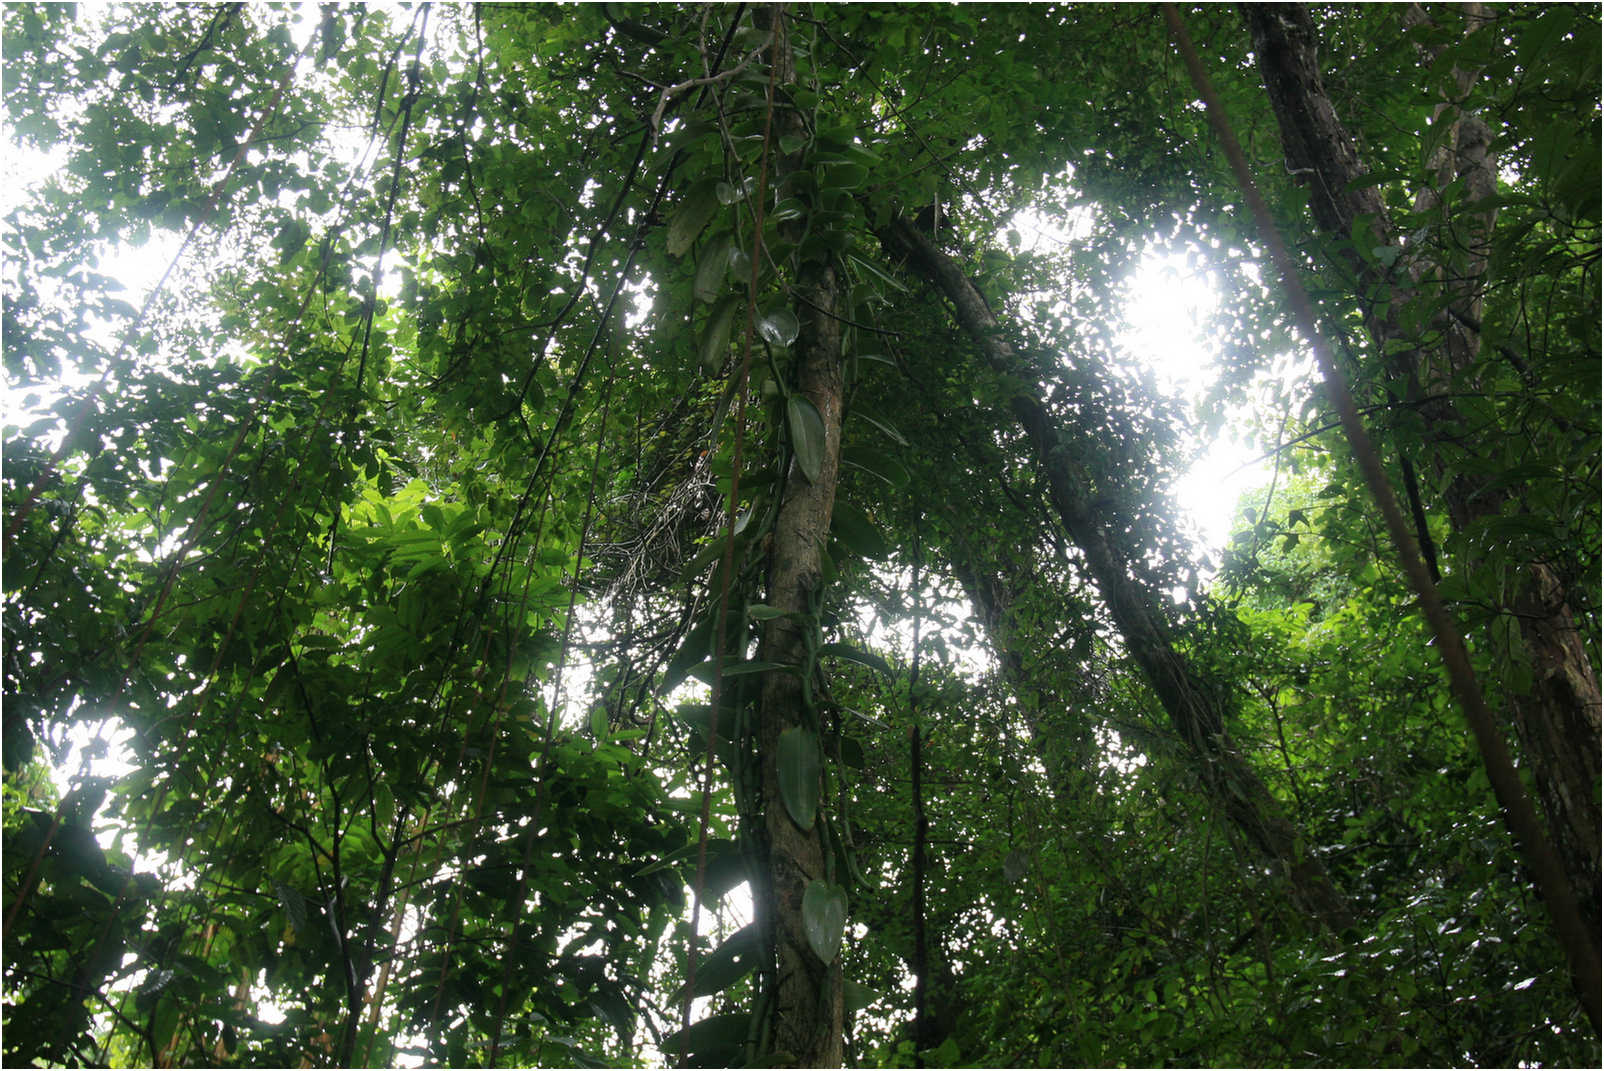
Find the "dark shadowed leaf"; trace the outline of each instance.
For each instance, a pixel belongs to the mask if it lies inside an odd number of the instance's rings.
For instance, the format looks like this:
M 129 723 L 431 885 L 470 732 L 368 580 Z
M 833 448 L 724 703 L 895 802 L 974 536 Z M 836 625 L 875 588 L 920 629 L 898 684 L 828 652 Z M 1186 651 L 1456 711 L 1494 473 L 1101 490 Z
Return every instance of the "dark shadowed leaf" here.
M 825 429 L 821 415 L 811 401 L 799 395 L 792 395 L 787 402 L 787 412 L 793 447 L 798 464 L 809 482 L 817 482 L 822 468 L 825 448 Z
M 692 1024 L 686 1029 L 674 1032 L 664 1037 L 659 1048 L 670 1063 L 676 1063 L 682 1054 L 697 1056 L 699 1066 L 734 1066 L 733 1060 L 745 1042 L 752 1017 L 746 1013 L 729 1013 L 714 1016 Z
M 704 246 L 698 259 L 697 270 L 692 289 L 697 300 L 709 303 L 713 302 L 723 293 L 729 267 L 732 248 L 732 237 L 727 233 L 723 233 L 712 239 Z
M 741 298 L 731 295 L 715 306 L 708 319 L 703 335 L 699 353 L 703 370 L 710 375 L 716 375 L 722 369 L 729 354 L 729 344 L 735 315 L 741 303 Z
M 756 966 L 762 937 L 755 922 L 742 928 L 728 938 L 716 949 L 702 958 L 697 965 L 694 995 L 707 996 L 724 990 L 751 972 Z M 683 999 L 684 991 L 683 985 L 675 994 L 675 1001 Z
M 780 790 L 782 799 L 792 820 L 803 830 L 811 830 L 815 820 L 819 798 L 822 758 L 816 736 L 808 730 L 793 726 L 780 733 L 777 758 Z
M 832 643 L 819 646 L 818 655 L 840 657 L 876 670 L 889 678 L 894 677 L 894 672 L 888 663 L 878 655 L 841 643 Z
M 667 249 L 671 256 L 680 256 L 687 252 L 719 207 L 718 184 L 717 180 L 703 180 L 690 187 L 669 225 L 667 237 Z

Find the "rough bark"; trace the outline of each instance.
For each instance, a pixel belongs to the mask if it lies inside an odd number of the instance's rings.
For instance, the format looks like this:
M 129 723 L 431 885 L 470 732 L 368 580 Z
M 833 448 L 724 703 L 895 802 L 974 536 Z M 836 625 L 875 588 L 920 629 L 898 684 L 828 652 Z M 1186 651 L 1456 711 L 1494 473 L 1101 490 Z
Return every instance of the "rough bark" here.
M 1426 443 L 1431 449 L 1426 470 L 1434 475 L 1452 528 L 1459 533 L 1477 521 L 1507 512 L 1513 493 L 1490 486 L 1489 476 L 1467 474 L 1446 461 L 1464 452 L 1471 431 L 1444 388 L 1473 368 L 1479 355 L 1482 296 L 1495 211 L 1489 207 L 1456 212 L 1449 222 L 1454 232 L 1443 245 L 1461 257 L 1450 270 L 1399 239 L 1375 185 L 1355 184 L 1367 171 L 1321 80 L 1314 23 L 1302 5 L 1245 5 L 1244 11 L 1261 71 L 1280 128 L 1289 171 L 1311 187 L 1311 212 L 1320 231 L 1328 238 L 1331 259 L 1358 282 L 1361 293 L 1390 288 L 1390 300 L 1368 301 L 1364 315 L 1375 353 L 1395 352 L 1387 371 L 1410 400 L 1435 399 L 1421 406 Z M 1512 697 L 1506 717 L 1512 723 L 1561 860 L 1574 885 L 1584 922 L 1596 933 L 1600 926 L 1600 689 L 1560 575 L 1545 561 L 1522 564 L 1502 585 L 1507 595 L 1501 610 L 1515 616 L 1535 682 L 1530 694 Z M 1489 132 L 1482 120 L 1445 100 L 1435 111 L 1434 122 L 1456 115 L 1431 164 L 1440 186 L 1461 177 L 1472 205 L 1496 191 L 1496 164 L 1488 154 Z M 1433 287 L 1450 299 L 1434 322 L 1436 346 L 1398 350 L 1397 311 Z M 1392 273 L 1362 256 L 1349 240 L 1359 220 L 1367 220 L 1372 244 L 1400 249 Z M 1436 208 L 1441 195 L 1432 187 L 1418 194 L 1416 208 Z M 1475 72 L 1455 70 L 1460 93 L 1468 92 Z M 1427 12 L 1412 4 L 1405 20 L 1424 21 Z M 1476 4 L 1466 14 L 1473 23 L 1486 16 Z M 1468 572 L 1485 565 L 1475 559 L 1458 563 Z
M 809 882 L 825 876 L 823 848 L 818 823 L 805 832 L 791 819 L 780 794 L 777 758 L 780 734 L 790 727 L 813 727 L 797 675 L 773 671 L 763 678 L 759 703 L 759 743 L 768 863 L 766 899 L 776 959 L 769 1059 L 786 1066 L 840 1066 L 843 1061 L 843 994 L 840 958 L 826 966 L 812 950 L 802 929 L 802 901 Z M 843 395 L 838 279 L 830 263 L 803 263 L 793 284 L 800 331 L 793 350 L 796 372 L 793 390 L 817 407 L 826 433 L 819 478 L 810 482 L 794 462 L 788 475 L 769 554 L 767 604 L 796 615 L 769 621 L 762 638 L 760 659 L 787 665 L 802 665 L 805 653 L 802 621 L 811 617 L 810 603 L 820 582 L 820 554 L 829 532 L 839 464 Z M 775 83 L 782 86 L 795 80 L 783 16 L 771 9 L 759 12 L 765 27 L 777 33 Z M 775 102 L 774 139 L 806 132 L 801 115 Z M 775 185 L 800 165 L 800 157 L 779 159 Z M 798 237 L 804 221 L 791 225 Z
M 1222 692 L 1196 671 L 1176 648 L 1159 599 L 1135 578 L 1133 549 L 1121 545 L 1119 533 L 1106 530 L 1090 505 L 1080 463 L 1065 450 L 1051 416 L 1036 398 L 1021 388 L 1009 401 L 1011 410 L 1025 432 L 1048 485 L 1049 497 L 1068 535 L 1077 544 L 1132 658 L 1140 667 L 1194 759 L 1202 781 L 1257 854 L 1284 873 L 1296 902 L 1305 912 L 1339 933 L 1351 923 L 1349 912 L 1318 859 L 1299 849 L 1295 831 L 1262 781 L 1225 731 L 1226 700 Z M 951 259 L 907 220 L 895 219 L 878 233 L 891 260 L 904 262 L 947 299 L 960 325 L 976 344 L 987 363 L 999 374 L 1030 383 L 1029 369 L 999 332 L 999 325 L 982 295 Z

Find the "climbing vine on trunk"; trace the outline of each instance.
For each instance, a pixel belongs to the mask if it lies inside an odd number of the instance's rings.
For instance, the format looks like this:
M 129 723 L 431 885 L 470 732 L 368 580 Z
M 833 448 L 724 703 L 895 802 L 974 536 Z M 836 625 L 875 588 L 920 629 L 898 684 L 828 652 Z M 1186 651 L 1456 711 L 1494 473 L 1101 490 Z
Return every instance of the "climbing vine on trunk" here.
M 1587 6 L 1203 6 L 1181 13 L 1271 220 L 1254 219 L 1161 11 L 1136 5 L 11 6 L 5 8 L 8 189 L 4 295 L 4 1062 L 69 1066 L 1130 1066 L 1596 1064 L 1599 700 L 1599 15 Z M 1267 481 L 1245 494 L 1224 542 L 1202 540 L 1174 503 L 1199 453 L 1229 438 L 1262 455 Z M 1355 409 L 1343 414 L 1297 369 L 1312 342 L 1328 338 Z M 1439 651 L 1476 676 L 1491 714 L 1466 735 Z M 1285 236 L 1312 309 L 1277 284 L 1269 234 Z M 1463 627 L 1463 647 L 1415 611 L 1435 596 Z M 1173 271 L 1161 308 L 1132 305 L 1131 286 Z M 1407 504 L 1384 532 L 1372 491 L 1392 483 Z M 1380 450 L 1354 455 L 1340 426 L 1358 417 Z M 1195 329 L 1156 346 L 1141 321 Z

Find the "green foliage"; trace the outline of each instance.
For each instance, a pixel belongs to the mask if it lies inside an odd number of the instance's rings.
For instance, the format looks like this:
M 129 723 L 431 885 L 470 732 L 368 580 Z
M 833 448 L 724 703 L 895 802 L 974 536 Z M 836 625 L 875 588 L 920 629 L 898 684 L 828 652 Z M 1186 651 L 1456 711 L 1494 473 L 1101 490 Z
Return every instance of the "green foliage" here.
M 1159 19 L 1139 6 L 847 5 L 788 13 L 784 29 L 795 80 L 770 79 L 771 39 L 743 6 L 112 7 L 6 6 L 8 137 L 39 167 L 6 216 L 4 1055 L 7 1064 L 609 1066 L 770 1064 L 775 913 L 793 911 L 813 952 L 847 978 L 849 1057 L 858 1064 L 952 1066 L 1597 1064 L 1598 1048 L 1362 492 L 1318 399 L 1270 371 L 1293 337 Z M 1593 664 L 1598 658 L 1598 13 L 1585 7 L 1511 8 L 1480 29 L 1445 20 L 1404 32 L 1386 6 L 1322 11 L 1328 87 L 1352 126 L 1403 246 L 1360 243 L 1381 274 L 1417 262 L 1431 279 L 1390 305 L 1414 347 L 1446 346 L 1455 281 L 1482 273 L 1477 351 L 1429 386 L 1454 398 L 1463 428 L 1447 438 L 1357 337 L 1345 352 L 1375 425 L 1421 474 L 1444 581 L 1496 700 L 1521 696 L 1534 677 L 1504 593 L 1533 561 L 1561 578 Z M 1288 907 L 1286 879 L 1252 863 L 1045 498 L 1014 401 L 1040 399 L 1065 466 L 1134 580 L 1165 603 L 1164 630 L 1230 711 L 1225 726 L 1354 908 L 1350 934 L 1323 934 Z M 1225 284 L 1213 342 L 1225 376 L 1195 414 L 1130 367 L 1118 331 L 1121 283 L 1155 244 L 1181 250 Z M 1313 233 L 1232 8 L 1190 14 L 1287 230 L 1306 247 L 1332 337 L 1352 337 L 1380 294 Z M 1254 495 L 1217 576 L 1167 501 L 1198 427 L 1255 398 L 1282 451 L 1276 488 Z M 1023 360 L 1008 376 L 988 367 L 936 294 L 881 253 L 876 231 L 895 216 L 922 220 L 986 295 Z M 833 514 L 807 607 L 769 604 L 778 508 L 791 488 L 832 479 Z M 1433 146 L 1460 112 L 1487 116 L 1500 175 L 1489 247 L 1469 249 L 1461 235 L 1491 205 L 1454 181 L 1423 201 Z M 797 390 L 818 278 L 837 288 L 845 406 L 838 477 L 820 407 Z M 820 837 L 823 870 L 796 904 L 778 904 L 764 878 L 763 761 L 773 760 L 787 817 Z M 761 690 L 772 673 L 800 684 L 808 718 L 763 755 Z M 923 730 L 924 914 L 916 927 L 909 729 Z M 1020 249 L 1018 211 L 1079 222 L 1065 247 Z M 1466 479 L 1499 502 L 1471 523 L 1449 525 L 1444 501 Z M 802 665 L 760 660 L 768 627 L 797 630 Z M 690 977 L 691 901 L 721 919 Z

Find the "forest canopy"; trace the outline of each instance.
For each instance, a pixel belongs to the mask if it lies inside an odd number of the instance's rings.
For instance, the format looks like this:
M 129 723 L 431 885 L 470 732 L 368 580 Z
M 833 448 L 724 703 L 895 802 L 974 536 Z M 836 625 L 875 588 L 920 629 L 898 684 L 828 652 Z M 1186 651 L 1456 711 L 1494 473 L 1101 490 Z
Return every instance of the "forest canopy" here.
M 1600 17 L 1597 5 L 4 4 L 7 196 L 4 224 L 4 1062 L 9 1066 L 1599 1066 Z M 1131 355 L 1127 282 L 1159 250 L 1212 287 L 1195 397 L 1169 391 Z M 1198 542 L 1171 490 L 1224 427 L 1264 457 L 1266 473 L 1218 554 Z

